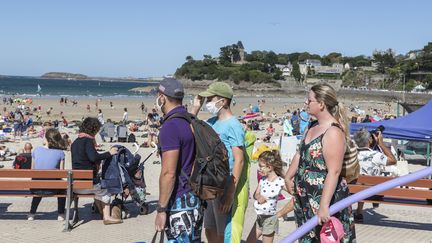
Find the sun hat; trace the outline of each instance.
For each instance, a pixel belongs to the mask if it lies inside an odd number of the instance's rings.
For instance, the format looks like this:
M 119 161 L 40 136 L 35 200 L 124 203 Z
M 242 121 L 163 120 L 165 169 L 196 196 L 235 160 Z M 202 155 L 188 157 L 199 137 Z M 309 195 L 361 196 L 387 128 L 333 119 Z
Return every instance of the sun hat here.
M 270 151 L 278 150 L 278 148 L 277 146 L 271 147 L 265 144 L 261 144 L 252 155 L 251 159 L 255 161 L 258 160 L 259 157 L 263 152 Z
M 167 96 L 177 99 L 182 99 L 184 96 L 184 89 L 182 83 L 176 79 L 172 78 L 164 78 L 160 83 L 158 87 L 158 92 L 159 92 Z
M 234 98 L 233 97 L 233 91 L 232 89 L 227 83 L 223 82 L 215 82 L 211 84 L 206 91 L 199 93 L 199 96 L 205 97 L 209 97 L 217 95 L 218 96 L 230 99 Z
M 320 232 L 320 242 L 325 243 L 340 242 L 343 237 L 345 234 L 344 229 L 342 224 L 338 219 L 334 217 L 330 217 L 329 221 L 323 225 L 323 226 Z

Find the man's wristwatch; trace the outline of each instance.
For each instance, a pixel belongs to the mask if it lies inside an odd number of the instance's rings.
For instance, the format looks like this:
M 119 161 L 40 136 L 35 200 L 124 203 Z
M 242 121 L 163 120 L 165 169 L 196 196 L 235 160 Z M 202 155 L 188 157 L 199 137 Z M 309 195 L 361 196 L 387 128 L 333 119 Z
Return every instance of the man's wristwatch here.
M 162 207 L 159 203 L 157 206 L 157 209 L 156 209 L 158 213 L 165 212 L 167 212 L 167 207 Z

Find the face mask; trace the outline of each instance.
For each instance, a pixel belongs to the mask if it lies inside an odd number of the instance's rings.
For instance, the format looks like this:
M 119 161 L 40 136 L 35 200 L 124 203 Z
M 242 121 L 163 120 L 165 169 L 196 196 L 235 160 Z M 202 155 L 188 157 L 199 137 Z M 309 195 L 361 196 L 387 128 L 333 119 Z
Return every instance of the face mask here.
M 158 96 L 158 98 L 156 100 L 156 107 L 158 111 L 162 111 L 163 113 L 162 107 L 165 105 L 163 104 L 158 103 L 160 102 L 160 98 L 163 96 Z
M 221 110 L 222 106 L 218 108 L 216 106 L 217 103 L 223 100 L 221 98 L 220 100 L 213 102 L 208 102 L 206 105 L 207 110 L 213 115 L 217 115 L 220 110 Z

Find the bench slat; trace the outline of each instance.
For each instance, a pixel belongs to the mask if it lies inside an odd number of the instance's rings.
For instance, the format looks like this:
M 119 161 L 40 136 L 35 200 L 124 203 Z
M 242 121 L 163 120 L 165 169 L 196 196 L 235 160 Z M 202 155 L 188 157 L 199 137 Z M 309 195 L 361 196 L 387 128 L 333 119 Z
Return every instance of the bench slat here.
M 393 179 L 397 177 L 376 176 L 369 176 L 363 175 L 358 177 L 357 184 L 374 185 L 382 183 Z M 420 179 L 405 185 L 415 187 L 417 187 L 432 188 L 432 180 L 430 179 Z
M 407 188 L 395 188 L 379 193 L 375 195 L 380 195 L 387 196 L 404 198 L 413 199 L 432 199 L 432 191 L 430 190 L 407 189 L 405 189 Z M 350 183 L 349 188 L 350 193 L 356 193 L 371 187 L 366 185 L 351 184 Z
M 67 178 L 67 176 L 68 170 L 43 170 L 21 169 L 0 169 L 0 178 L 39 178 L 43 179 L 46 178 Z M 92 179 L 93 177 L 93 171 L 89 170 L 72 170 L 74 179 Z
M 363 200 L 363 202 L 371 203 L 388 204 L 406 206 L 413 206 L 428 207 L 432 207 L 432 204 L 428 204 L 426 200 L 415 200 L 396 198 L 386 197 L 382 199 L 384 200 Z
M 41 195 L 33 194 L 28 190 L 3 190 L 5 191 L 0 190 L 0 196 L 13 197 L 37 197 Z M 73 194 L 76 196 L 80 197 L 93 198 L 94 196 L 94 194 Z M 55 195 L 43 195 L 43 197 L 66 197 L 66 194 L 57 194 Z
M 67 189 L 67 181 L 59 180 L 10 180 L 4 181 L 0 180 L 0 190 L 6 190 L 29 189 Z M 93 181 L 75 180 L 73 182 L 73 189 L 91 189 L 93 186 Z

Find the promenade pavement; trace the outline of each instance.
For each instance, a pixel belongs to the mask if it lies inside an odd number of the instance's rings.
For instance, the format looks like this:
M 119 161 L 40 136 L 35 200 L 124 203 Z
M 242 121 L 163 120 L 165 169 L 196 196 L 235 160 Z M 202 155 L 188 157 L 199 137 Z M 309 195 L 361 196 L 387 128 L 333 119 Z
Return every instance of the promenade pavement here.
M 133 204 L 126 205 L 131 211 L 131 218 L 125 220 L 123 224 L 104 226 L 98 215 L 91 214 L 91 207 L 92 199 L 84 198 L 80 200 L 80 225 L 70 232 L 62 233 L 63 223 L 56 220 L 56 211 L 57 203 L 55 198 L 44 198 L 39 207 L 37 216 L 34 221 L 28 221 L 26 216 L 31 202 L 31 198 L 8 198 L 2 197 L 0 201 L 0 242 L 11 243 L 36 242 L 86 242 L 90 243 L 95 242 L 150 242 L 154 233 L 154 223 L 155 211 L 148 215 L 138 215 L 137 207 Z M 357 241 L 371 243 L 375 242 L 432 243 L 432 208 L 383 205 L 376 209 L 372 209 L 370 204 L 365 204 L 365 219 L 363 224 L 356 224 L 357 236 Z M 280 233 L 276 235 L 275 242 L 278 242 L 295 229 L 293 214 L 289 213 L 289 221 L 280 222 Z M 245 224 L 244 237 L 245 240 L 255 219 L 252 204 L 250 200 Z M 154 204 L 152 204 L 151 210 L 154 211 Z M 156 198 L 148 198 L 151 200 Z

